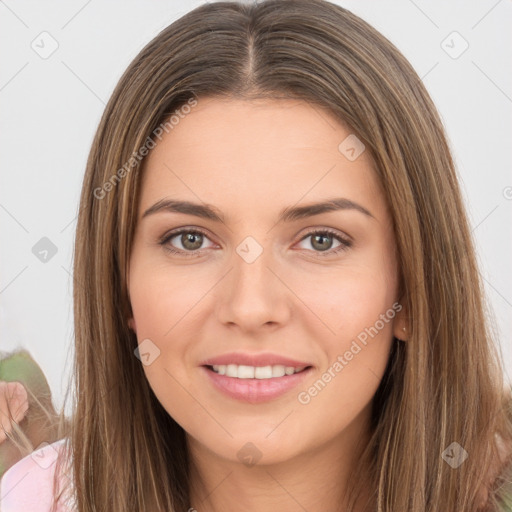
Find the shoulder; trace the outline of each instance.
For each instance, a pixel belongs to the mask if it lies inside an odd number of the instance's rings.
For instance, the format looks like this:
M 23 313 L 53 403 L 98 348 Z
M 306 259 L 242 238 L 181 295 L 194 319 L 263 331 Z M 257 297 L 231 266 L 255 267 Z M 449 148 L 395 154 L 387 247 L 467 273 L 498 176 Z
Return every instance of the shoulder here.
M 62 439 L 50 444 L 44 443 L 34 451 L 19 461 L 6 471 L 0 481 L 0 512 L 22 512 L 26 511 L 37 512 L 50 512 L 54 498 L 54 478 L 57 460 L 61 461 L 66 451 L 66 439 Z M 71 509 L 64 508 L 59 502 L 58 512 L 66 512 Z M 59 478 L 59 489 L 62 489 L 61 485 L 65 483 L 64 475 Z

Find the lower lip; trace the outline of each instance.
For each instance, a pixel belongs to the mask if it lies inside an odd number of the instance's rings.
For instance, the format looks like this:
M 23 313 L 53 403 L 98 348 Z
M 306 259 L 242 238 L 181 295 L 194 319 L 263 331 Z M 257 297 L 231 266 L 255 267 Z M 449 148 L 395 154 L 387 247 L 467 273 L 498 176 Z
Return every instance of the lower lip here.
M 202 369 L 207 375 L 215 387 L 231 398 L 250 403 L 260 403 L 272 400 L 281 396 L 299 385 L 311 371 L 312 367 L 306 369 L 292 375 L 288 375 L 267 379 L 240 379 L 221 375 L 208 368 L 203 366 Z

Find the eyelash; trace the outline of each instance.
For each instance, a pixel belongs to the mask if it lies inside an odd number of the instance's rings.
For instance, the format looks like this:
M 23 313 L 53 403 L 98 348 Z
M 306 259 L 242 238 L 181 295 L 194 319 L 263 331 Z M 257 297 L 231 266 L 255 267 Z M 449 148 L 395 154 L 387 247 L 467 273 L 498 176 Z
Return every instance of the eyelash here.
M 197 257 L 201 250 L 189 251 L 184 251 L 170 247 L 167 244 L 170 240 L 178 235 L 185 233 L 194 234 L 200 234 L 208 238 L 208 234 L 199 228 L 179 228 L 181 229 L 165 234 L 158 243 L 167 251 L 173 254 L 178 254 L 185 257 Z M 314 230 L 308 233 L 298 241 L 300 242 L 311 236 L 318 235 L 330 235 L 341 243 L 337 248 L 324 251 L 312 251 L 323 257 L 334 255 L 346 250 L 352 246 L 352 242 L 342 237 L 335 231 L 329 228 L 325 228 L 320 230 Z

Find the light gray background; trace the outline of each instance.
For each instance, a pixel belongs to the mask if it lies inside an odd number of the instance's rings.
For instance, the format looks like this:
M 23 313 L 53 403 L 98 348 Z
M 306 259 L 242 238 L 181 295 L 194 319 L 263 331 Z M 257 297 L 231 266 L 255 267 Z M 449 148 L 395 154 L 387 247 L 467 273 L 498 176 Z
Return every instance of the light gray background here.
M 2 61 L 0 68 L 0 145 L 1 157 L 0 220 L 0 350 L 12 350 L 20 346 L 27 348 L 44 370 L 50 382 L 56 406 L 61 407 L 73 356 L 72 293 L 72 250 L 81 183 L 92 138 L 105 105 L 119 77 L 141 48 L 166 26 L 202 1 L 123 0 L 21 1 L 0 0 L 0 42 Z M 511 213 L 512 209 L 511 143 L 512 125 L 512 0 L 450 1 L 404 0 L 382 1 L 356 0 L 336 2 L 365 19 L 393 42 L 413 64 L 440 111 L 457 164 L 479 254 L 479 260 L 507 368 L 507 378 L 512 384 L 512 271 Z M 58 252 L 44 264 L 31 251 L 42 237 L 50 238 Z M 45 60 L 37 53 L 50 50 L 53 38 L 59 47 Z M 459 56 L 465 42 L 470 46 Z

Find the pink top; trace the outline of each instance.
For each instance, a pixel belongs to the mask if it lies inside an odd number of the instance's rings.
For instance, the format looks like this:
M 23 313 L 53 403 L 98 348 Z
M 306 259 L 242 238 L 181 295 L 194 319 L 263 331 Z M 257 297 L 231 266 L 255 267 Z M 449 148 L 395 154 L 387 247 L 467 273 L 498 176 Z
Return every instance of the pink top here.
M 7 470 L 0 481 L 0 512 L 50 512 L 54 498 L 53 489 L 53 480 L 57 458 L 63 455 L 66 440 L 65 438 L 50 444 L 44 443 L 37 449 L 19 461 Z M 69 494 L 65 493 L 59 501 L 56 512 L 70 512 L 74 510 Z M 60 489 L 70 481 L 66 475 L 62 474 L 59 480 Z

